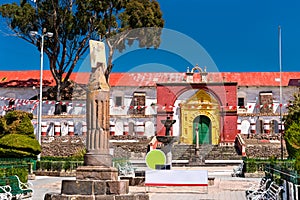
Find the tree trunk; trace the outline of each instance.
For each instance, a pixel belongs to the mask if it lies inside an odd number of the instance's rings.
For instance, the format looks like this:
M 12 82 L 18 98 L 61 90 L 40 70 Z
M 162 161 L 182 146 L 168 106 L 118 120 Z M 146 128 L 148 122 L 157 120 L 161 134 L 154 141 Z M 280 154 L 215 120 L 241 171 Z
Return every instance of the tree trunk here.
M 57 83 L 56 92 L 56 101 L 54 114 L 56 115 L 60 115 L 62 111 L 61 96 L 61 91 L 60 93 L 61 89 L 61 83 Z

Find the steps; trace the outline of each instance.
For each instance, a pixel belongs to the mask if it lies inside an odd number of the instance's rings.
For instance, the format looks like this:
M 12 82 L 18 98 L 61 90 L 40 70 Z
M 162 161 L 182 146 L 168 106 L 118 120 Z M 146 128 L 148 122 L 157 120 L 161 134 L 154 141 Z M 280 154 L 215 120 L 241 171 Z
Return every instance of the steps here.
M 205 160 L 241 160 L 242 156 L 238 154 L 235 148 L 235 147 L 211 145 L 200 145 L 199 148 L 199 159 L 204 161 Z M 175 144 L 172 149 L 172 154 L 173 160 L 190 160 L 196 157 L 196 146 L 194 145 L 179 144 Z
M 238 154 L 235 148 L 236 147 L 226 146 L 214 146 L 207 156 L 204 158 L 207 160 L 241 160 L 242 158 L 242 156 Z

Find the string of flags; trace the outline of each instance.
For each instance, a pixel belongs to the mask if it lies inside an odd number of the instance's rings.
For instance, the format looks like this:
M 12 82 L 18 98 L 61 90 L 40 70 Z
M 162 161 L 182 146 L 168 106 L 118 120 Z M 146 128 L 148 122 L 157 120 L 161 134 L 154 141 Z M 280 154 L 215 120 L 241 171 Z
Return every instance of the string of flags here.
M 0 97 L 0 100 L 8 101 L 10 102 L 14 102 L 13 104 L 9 105 L 0 106 L 0 109 L 5 110 L 3 111 L 17 108 L 23 106 L 32 105 L 32 107 L 31 111 L 35 110 L 39 103 L 39 100 L 18 99 L 14 98 L 2 97 Z M 153 104 L 155 105 L 145 106 L 140 106 L 142 105 L 135 106 L 129 105 L 131 106 L 109 106 L 112 108 L 117 108 L 133 110 L 138 110 L 145 109 L 149 107 L 156 108 L 160 108 L 163 110 L 167 110 L 175 108 L 181 107 L 181 105 L 176 106 L 170 105 L 159 105 Z M 257 105 L 249 104 L 251 105 L 243 106 L 221 106 L 221 108 L 226 108 L 230 110 L 242 109 L 261 108 L 274 108 L 275 104 L 271 104 Z M 62 102 L 51 101 L 50 100 L 46 100 L 41 103 L 51 105 L 59 104 L 68 106 L 79 107 L 84 107 L 85 103 Z M 289 104 L 276 104 L 276 107 L 277 106 L 281 107 L 283 106 L 288 107 L 294 105 L 291 103 L 287 103 Z M 188 108 L 196 108 L 199 106 L 192 105 L 188 105 Z M 206 104 L 208 105 L 201 105 L 208 108 L 212 105 Z
M 39 102 L 39 100 L 18 99 L 15 98 L 0 97 L 0 100 L 11 102 L 15 102 L 13 104 L 9 105 L 0 106 L 0 110 L 1 109 L 5 111 L 18 108 L 18 107 L 31 105 L 33 106 L 31 110 L 31 112 L 38 106 Z M 41 102 L 44 104 L 53 105 L 58 104 L 70 106 L 83 107 L 86 105 L 83 103 L 64 102 L 59 102 L 46 100 Z
M 145 109 L 149 107 L 156 108 L 160 108 L 163 110 L 172 109 L 181 106 L 177 106 L 169 105 L 170 106 L 164 105 L 165 106 L 158 105 L 154 105 L 156 106 L 110 106 L 110 108 L 120 108 L 124 110 L 125 109 L 135 109 L 139 110 L 141 109 Z M 262 105 L 257 105 L 239 106 L 221 106 L 221 108 L 226 108 L 230 110 L 243 109 L 260 108 L 272 108 L 276 105 L 275 104 L 266 104 Z M 281 106 L 279 107 L 286 106 L 291 106 L 294 104 L 277 104 L 277 106 Z M 200 106 L 196 105 L 189 105 L 186 107 L 191 108 L 196 108 Z M 208 108 L 212 105 L 205 105 L 203 106 Z

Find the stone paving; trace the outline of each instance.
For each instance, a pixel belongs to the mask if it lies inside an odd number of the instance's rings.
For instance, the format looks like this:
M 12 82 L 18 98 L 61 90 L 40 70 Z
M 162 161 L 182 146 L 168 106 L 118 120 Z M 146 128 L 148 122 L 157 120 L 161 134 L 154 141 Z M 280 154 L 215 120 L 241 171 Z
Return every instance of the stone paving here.
M 153 187 L 147 188 L 143 186 L 130 186 L 130 192 L 135 193 L 141 193 L 148 192 L 151 200 L 160 200 L 164 199 L 181 200 L 198 200 L 202 199 L 211 200 L 211 199 L 218 200 L 245 200 L 245 191 L 252 186 L 258 184 L 261 178 L 249 178 L 231 177 L 232 166 L 228 167 L 225 166 L 221 167 L 206 167 L 208 168 L 202 167 L 200 168 L 206 170 L 207 168 L 209 177 L 215 177 L 214 185 L 206 187 Z M 68 179 L 74 180 L 74 177 L 57 177 L 37 176 L 35 180 L 29 181 L 33 184 L 34 194 L 32 200 L 42 200 L 45 193 L 54 192 L 60 193 L 61 185 L 61 181 Z M 188 170 L 192 168 L 187 168 Z

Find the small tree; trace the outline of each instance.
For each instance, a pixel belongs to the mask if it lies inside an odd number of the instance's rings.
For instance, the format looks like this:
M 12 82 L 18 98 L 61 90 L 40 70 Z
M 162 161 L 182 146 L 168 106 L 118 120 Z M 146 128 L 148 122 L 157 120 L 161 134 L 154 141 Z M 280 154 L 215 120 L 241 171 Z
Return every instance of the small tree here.
M 300 94 L 296 93 L 295 95 L 294 93 L 294 100 L 293 100 L 288 108 L 288 115 L 284 116 L 283 120 L 284 120 L 285 129 L 285 133 L 284 138 L 285 139 L 288 152 L 290 158 L 295 158 L 300 155 Z
M 29 113 L 22 111 L 10 111 L 4 116 L 0 117 L 0 157 L 15 157 L 19 158 L 26 157 L 36 157 L 41 151 L 41 146 L 35 138 L 34 132 L 34 128 L 31 122 L 33 115 Z

